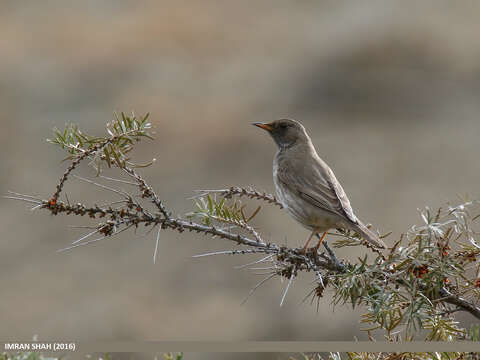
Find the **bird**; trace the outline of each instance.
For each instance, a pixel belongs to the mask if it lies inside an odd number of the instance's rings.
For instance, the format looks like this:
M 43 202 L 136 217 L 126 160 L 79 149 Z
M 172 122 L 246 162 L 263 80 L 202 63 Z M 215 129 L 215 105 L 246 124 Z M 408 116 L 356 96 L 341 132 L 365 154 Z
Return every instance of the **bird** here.
M 316 252 L 322 243 L 329 229 L 336 228 L 353 230 L 366 240 L 374 248 L 382 249 L 386 248 L 385 243 L 372 231 L 359 220 L 354 213 L 349 200 L 341 185 L 328 165 L 318 155 L 310 137 L 301 123 L 291 119 L 282 119 L 267 123 L 256 122 L 251 124 L 268 132 L 278 147 L 273 163 L 273 176 L 275 191 L 280 202 L 290 216 L 311 232 L 302 250 L 305 254 L 312 237 L 315 235 L 320 239 L 314 248 Z

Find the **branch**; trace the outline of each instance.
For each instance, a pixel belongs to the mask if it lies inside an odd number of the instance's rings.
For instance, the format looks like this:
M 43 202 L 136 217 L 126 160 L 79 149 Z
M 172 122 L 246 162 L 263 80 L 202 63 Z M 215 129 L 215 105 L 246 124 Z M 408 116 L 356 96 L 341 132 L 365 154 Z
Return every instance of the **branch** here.
M 480 250 L 473 236 L 477 235 L 471 224 L 475 219 L 466 209 L 476 203 L 471 201 L 455 207 L 449 206 L 447 212 L 438 211 L 434 214 L 427 208 L 420 213 L 425 225 L 412 228 L 396 242 L 387 255 L 369 245 L 350 231 L 340 230 L 335 235 L 341 237 L 333 246 L 354 246 L 365 245 L 377 254 L 373 262 L 367 262 L 367 256 L 355 263 L 339 260 L 332 248 L 324 241 L 325 251 L 320 253 L 314 248 L 305 251 L 301 248 L 292 248 L 265 241 L 252 223 L 262 206 L 246 215 L 245 205 L 235 199 L 244 197 L 282 208 L 282 204 L 273 195 L 253 189 L 233 186 L 225 189 L 213 190 L 199 190 L 195 197 L 198 210 L 184 217 L 174 216 L 156 192 L 136 170 L 140 165 L 133 164 L 126 155 L 140 137 L 149 137 L 150 124 L 146 122 L 148 116 L 138 119 L 123 115 L 117 119 L 107 125 L 108 137 L 101 138 L 84 135 L 73 125 L 61 133 L 57 130 L 56 139 L 51 142 L 59 145 L 70 153 L 70 164 L 60 178 L 55 192 L 49 200 L 15 193 L 7 197 L 35 205 L 33 209 L 46 209 L 53 215 L 61 214 L 83 216 L 100 220 L 95 226 L 87 227 L 89 231 L 62 251 L 94 243 L 140 225 L 150 228 L 147 235 L 158 226 L 153 261 L 156 261 L 161 228 L 180 232 L 189 231 L 232 242 L 243 248 L 212 252 L 193 256 L 261 254 L 262 258 L 239 267 L 243 268 L 268 261 L 268 267 L 252 268 L 250 270 L 266 270 L 266 277 L 251 290 L 247 297 L 251 296 L 257 288 L 273 277 L 282 277 L 288 281 L 281 298 L 280 305 L 284 303 L 287 293 L 298 274 L 310 272 L 314 274 L 314 287 L 310 294 L 319 299 L 329 284 L 335 290 L 334 303 L 349 303 L 354 307 L 363 303 L 370 309 L 369 321 L 378 324 L 389 332 L 399 324 L 422 323 L 424 316 L 436 311 L 434 303 L 451 304 L 480 320 L 480 308 L 460 296 L 459 287 L 480 297 L 480 279 L 467 279 L 465 275 L 470 266 L 476 265 Z M 133 185 L 138 193 L 128 193 L 87 179 L 79 178 L 104 190 L 112 191 L 121 196 L 122 200 L 101 206 L 95 205 L 91 206 L 60 201 L 60 195 L 73 170 L 85 159 L 89 159 L 100 175 L 101 165 L 118 168 L 131 179 L 125 180 L 102 177 L 107 180 Z M 460 243 L 460 249 L 452 254 L 449 244 L 455 242 Z M 103 236 L 97 239 L 86 240 L 97 233 Z M 457 286 L 450 284 L 450 278 Z M 462 288 L 460 283 L 469 285 Z M 445 312 L 444 317 L 453 312 Z
M 196 190 L 199 194 L 193 197 L 194 198 L 204 197 L 208 194 L 217 194 L 227 199 L 237 196 L 241 197 L 243 196 L 247 197 L 251 199 L 261 200 L 266 202 L 277 206 L 283 209 L 283 205 L 278 201 L 274 195 L 268 194 L 264 192 L 259 192 L 252 188 L 248 188 L 236 187 L 233 186 L 227 189 L 211 190 Z
M 282 247 L 272 243 L 261 243 L 256 239 L 252 239 L 246 236 L 214 226 L 209 226 L 180 218 L 171 217 L 162 202 L 147 183 L 131 168 L 124 170 L 131 176 L 136 179 L 144 197 L 149 198 L 160 211 L 160 215 L 153 215 L 142 208 L 139 204 L 131 202 L 129 206 L 136 206 L 135 212 L 123 209 L 102 208 L 97 206 L 87 207 L 79 203 L 74 205 L 67 204 L 59 201 L 52 205 L 51 200 L 32 201 L 30 197 L 21 198 L 19 193 L 16 199 L 20 199 L 41 205 L 40 208 L 48 209 L 54 215 L 62 213 L 82 216 L 87 215 L 92 218 L 110 217 L 110 221 L 99 224 L 94 232 L 89 233 L 88 235 L 98 232 L 104 234 L 103 238 L 115 234 L 114 228 L 120 225 L 133 225 L 137 227 L 142 223 L 148 226 L 154 224 L 160 224 L 161 228 L 174 230 L 180 232 L 187 230 L 231 241 L 252 248 L 250 249 L 223 251 L 198 255 L 194 257 L 222 254 L 229 254 L 233 255 L 242 254 L 262 253 L 274 255 L 280 268 L 290 267 L 294 266 L 296 271 L 313 271 L 316 275 L 320 287 L 325 289 L 324 277 L 320 270 L 328 271 L 330 277 L 342 274 L 353 265 L 341 263 L 326 242 L 323 243 L 328 255 L 314 253 L 310 251 L 305 254 L 302 253 L 300 248 L 292 248 Z M 443 288 L 440 301 L 454 305 L 471 314 L 476 318 L 480 320 L 480 308 Z M 97 239 L 82 243 L 83 237 L 73 247 L 95 242 Z M 271 197 L 267 195 L 259 199 L 270 201 Z M 294 275 L 290 272 L 288 279 L 290 283 Z M 406 282 L 399 282 L 402 286 L 406 286 Z
M 480 308 L 472 303 L 462 298 L 451 293 L 446 289 L 442 287 L 440 295 L 443 299 L 443 302 L 455 305 L 459 308 L 467 312 L 468 312 L 476 318 L 480 320 Z

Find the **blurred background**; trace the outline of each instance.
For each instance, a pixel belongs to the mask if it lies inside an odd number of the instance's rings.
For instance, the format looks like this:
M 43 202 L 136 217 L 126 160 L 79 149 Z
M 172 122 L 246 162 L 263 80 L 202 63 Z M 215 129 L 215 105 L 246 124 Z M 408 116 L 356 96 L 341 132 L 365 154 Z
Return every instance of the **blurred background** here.
M 0 193 L 15 191 L 49 198 L 66 166 L 63 152 L 45 142 L 52 129 L 73 121 L 88 133 L 102 135 L 114 111 L 150 113 L 157 140 L 141 144 L 134 158 L 141 162 L 156 158 L 156 164 L 142 172 L 176 215 L 192 210 L 191 197 L 195 189 L 251 185 L 273 193 L 272 164 L 275 147 L 268 135 L 249 123 L 291 117 L 305 124 L 321 157 L 331 166 L 345 189 L 358 216 L 384 232 L 393 231 L 390 243 L 414 224 L 421 223 L 416 208 L 440 206 L 464 196 L 477 197 L 480 174 L 478 158 L 480 70 L 479 3 L 436 1 L 345 2 L 331 1 L 116 1 L 1 1 L 0 6 L 0 142 Z M 55 253 L 85 233 L 67 225 L 89 225 L 88 219 L 73 219 L 30 211 L 26 204 L 0 198 L 0 289 L 0 339 L 30 339 L 37 333 L 40 339 L 101 340 L 341 340 L 366 339 L 359 323 L 361 310 L 353 312 L 343 307 L 332 308 L 329 295 L 322 299 L 319 308 L 301 301 L 311 288 L 310 277 L 299 278 L 293 285 L 282 308 L 278 306 L 285 284 L 275 280 L 259 289 L 245 305 L 240 303 L 260 278 L 248 271 L 233 268 L 254 259 L 246 257 L 190 258 L 199 253 L 233 248 L 232 244 L 201 236 L 162 231 L 157 265 L 152 264 L 155 236 L 130 233 L 67 253 Z M 279 209 L 265 207 L 255 223 L 267 239 L 299 247 L 309 234 Z M 100 202 L 111 197 L 72 178 L 65 189 L 71 201 Z M 89 178 L 96 174 L 87 167 L 80 167 L 76 173 Z M 339 251 L 341 257 L 352 259 L 362 254 Z M 466 316 L 459 318 L 466 324 L 472 320 Z

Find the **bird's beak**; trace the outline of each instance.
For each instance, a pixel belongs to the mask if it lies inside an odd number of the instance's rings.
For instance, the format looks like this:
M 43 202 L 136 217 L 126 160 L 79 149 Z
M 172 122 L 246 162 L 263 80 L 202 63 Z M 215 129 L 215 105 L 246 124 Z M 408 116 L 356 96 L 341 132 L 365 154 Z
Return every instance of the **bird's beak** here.
M 252 125 L 259 127 L 269 132 L 271 132 L 273 129 L 272 125 L 268 123 L 264 123 L 256 122 L 257 123 L 252 123 Z

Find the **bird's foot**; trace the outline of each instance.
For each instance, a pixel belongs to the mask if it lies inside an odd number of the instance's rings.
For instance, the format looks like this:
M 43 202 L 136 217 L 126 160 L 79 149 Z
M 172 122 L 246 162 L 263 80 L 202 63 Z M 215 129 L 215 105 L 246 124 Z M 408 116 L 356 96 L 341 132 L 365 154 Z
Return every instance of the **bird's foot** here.
M 298 252 L 303 255 L 307 255 L 307 253 L 317 254 L 318 252 L 318 246 L 314 246 L 314 247 L 307 248 L 309 247 L 304 247 Z
M 304 255 L 306 255 L 307 251 L 307 249 L 308 248 L 304 247 L 303 248 L 299 250 L 299 254 Z

